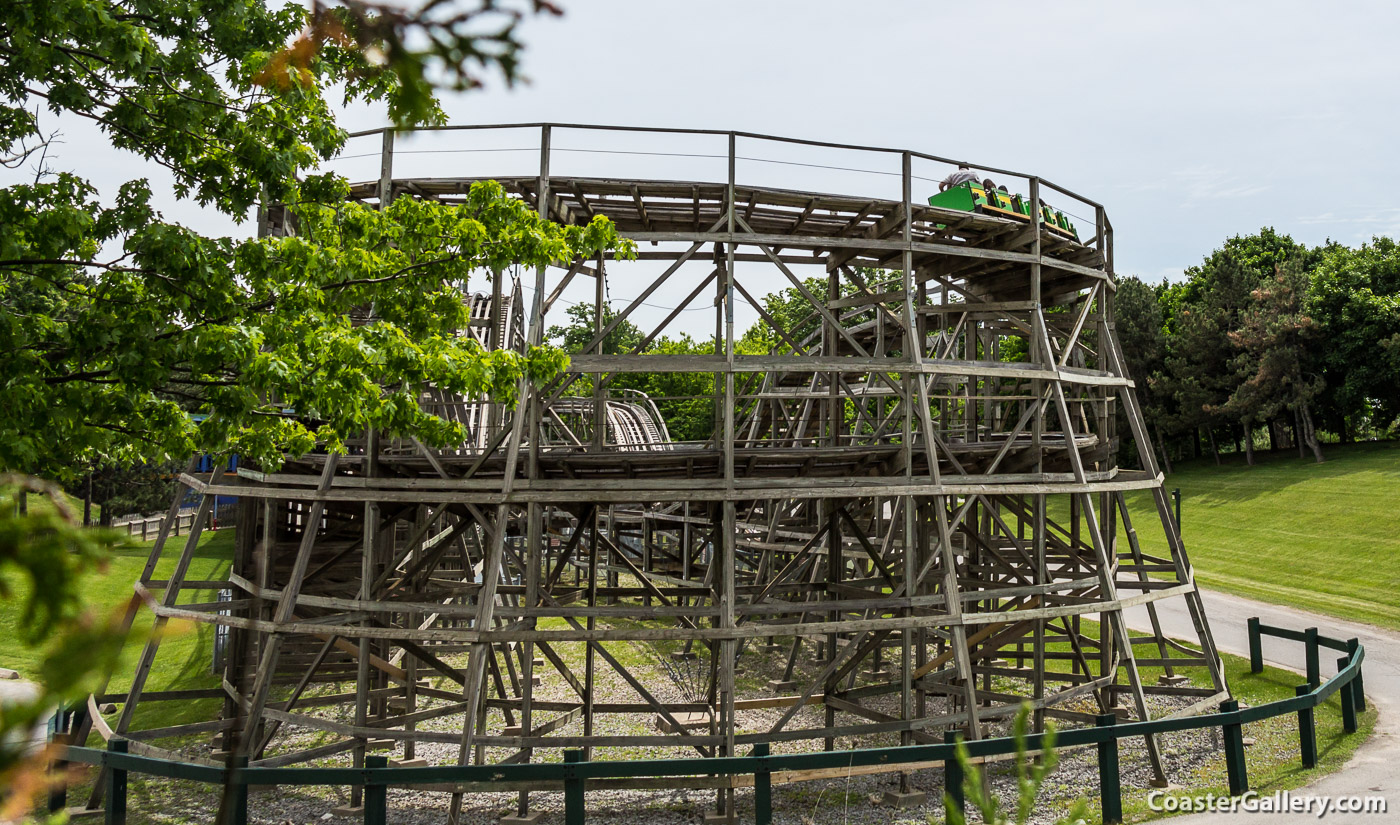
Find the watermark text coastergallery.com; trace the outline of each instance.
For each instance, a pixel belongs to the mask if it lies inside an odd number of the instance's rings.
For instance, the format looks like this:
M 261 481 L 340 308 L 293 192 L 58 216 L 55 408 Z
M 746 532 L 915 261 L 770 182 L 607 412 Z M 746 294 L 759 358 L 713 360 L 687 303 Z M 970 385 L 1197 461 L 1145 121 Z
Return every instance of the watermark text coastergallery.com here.
M 1320 819 L 1331 814 L 1385 814 L 1388 810 L 1387 798 L 1380 796 L 1333 796 L 1309 794 L 1294 794 L 1285 790 L 1263 795 L 1250 790 L 1237 797 L 1213 794 L 1184 795 L 1158 790 L 1148 794 L 1148 806 L 1154 812 L 1181 813 L 1204 813 L 1209 812 L 1279 814 L 1287 813 L 1315 815 Z

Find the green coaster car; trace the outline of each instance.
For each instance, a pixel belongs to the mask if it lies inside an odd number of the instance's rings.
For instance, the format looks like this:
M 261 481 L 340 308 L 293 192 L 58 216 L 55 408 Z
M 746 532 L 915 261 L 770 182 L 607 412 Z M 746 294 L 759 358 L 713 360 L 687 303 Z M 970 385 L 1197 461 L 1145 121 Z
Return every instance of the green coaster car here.
M 1030 199 L 998 189 L 987 190 L 981 183 L 970 181 L 952 187 L 928 198 L 928 203 L 932 206 L 963 211 L 1002 216 L 1028 222 L 1031 214 Z M 1049 231 L 1067 239 L 1078 241 L 1077 230 L 1065 214 L 1041 203 L 1041 223 Z

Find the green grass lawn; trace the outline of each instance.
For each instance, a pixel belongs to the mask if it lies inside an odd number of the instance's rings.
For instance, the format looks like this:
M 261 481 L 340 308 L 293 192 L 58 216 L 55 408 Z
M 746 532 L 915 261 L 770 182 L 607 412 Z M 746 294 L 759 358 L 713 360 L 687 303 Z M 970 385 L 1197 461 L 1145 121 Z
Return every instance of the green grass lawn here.
M 150 690 L 219 687 L 219 678 L 212 673 L 213 626 L 170 623 L 172 632 L 163 639 L 160 654 L 156 659 L 146 687 Z M 116 552 L 106 570 L 85 577 L 84 597 L 96 611 L 122 611 L 148 559 L 152 543 L 134 543 Z M 22 599 L 27 593 L 28 582 L 20 582 L 14 597 L 0 603 L 0 640 L 0 667 L 15 669 L 26 677 L 35 675 L 44 651 L 22 646 L 14 642 Z M 234 530 L 226 529 L 214 532 L 204 531 L 196 548 L 187 576 L 189 580 L 226 580 L 234 545 Z M 159 713 L 162 721 L 156 724 L 176 724 L 210 717 L 218 700 L 202 700 L 191 702 L 164 702 L 141 708 L 137 716 L 137 726 L 143 725 L 143 713 Z M 108 689 L 119 693 L 128 688 L 141 645 L 130 643 L 121 671 L 115 675 Z M 155 578 L 166 578 L 173 568 L 186 537 L 172 537 L 156 569 Z M 153 623 L 152 613 L 143 608 L 134 627 L 134 636 L 144 637 Z M 186 591 L 181 602 L 213 600 L 215 593 Z
M 1258 453 L 1256 467 L 1246 466 L 1242 456 L 1226 456 L 1218 468 L 1210 458 L 1177 465 L 1166 486 L 1182 490 L 1183 538 L 1201 585 L 1260 600 L 1400 629 L 1400 441 L 1346 445 L 1327 445 L 1325 464 L 1298 458 L 1296 452 Z M 1140 494 L 1129 500 L 1146 552 L 1165 552 L 1165 538 L 1152 525 L 1153 506 L 1148 496 Z

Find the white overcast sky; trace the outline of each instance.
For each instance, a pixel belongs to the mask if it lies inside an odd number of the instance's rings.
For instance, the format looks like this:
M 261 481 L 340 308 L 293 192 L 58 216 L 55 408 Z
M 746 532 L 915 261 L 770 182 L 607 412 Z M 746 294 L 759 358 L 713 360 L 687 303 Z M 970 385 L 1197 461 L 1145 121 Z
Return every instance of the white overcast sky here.
M 1313 245 L 1330 238 L 1352 245 L 1400 230 L 1400 167 L 1395 158 L 1400 135 L 1400 4 L 1381 2 L 982 2 L 674 2 L 562 0 L 564 18 L 533 18 L 521 27 L 528 85 L 506 90 L 500 83 L 444 101 L 456 123 L 553 121 L 740 130 L 914 150 L 1035 173 L 1105 204 L 1115 228 L 1117 270 L 1154 281 L 1179 275 L 1229 236 L 1269 225 Z M 530 174 L 537 160 L 533 152 L 467 153 L 463 149 L 531 147 L 532 134 L 457 134 L 400 143 L 399 174 Z M 723 180 L 723 163 L 698 159 L 560 153 L 554 170 Z M 111 150 L 81 125 L 64 122 L 65 142 L 54 165 L 85 173 L 107 190 L 128 177 L 163 175 Z M 741 165 L 740 174 L 797 188 L 841 192 L 885 186 L 898 198 L 898 180 L 755 162 Z M 703 154 L 724 151 L 723 143 L 676 140 L 624 144 L 593 134 L 556 136 L 558 148 L 620 148 Z M 897 161 L 883 157 L 824 155 L 749 144 L 741 155 L 897 172 Z M 209 230 L 243 235 L 243 227 L 164 198 L 165 215 Z M 383 112 L 357 109 L 344 117 L 350 129 L 383 126 Z M 354 179 L 378 177 L 368 158 L 336 165 Z M 347 155 L 375 150 L 372 140 L 348 146 Z

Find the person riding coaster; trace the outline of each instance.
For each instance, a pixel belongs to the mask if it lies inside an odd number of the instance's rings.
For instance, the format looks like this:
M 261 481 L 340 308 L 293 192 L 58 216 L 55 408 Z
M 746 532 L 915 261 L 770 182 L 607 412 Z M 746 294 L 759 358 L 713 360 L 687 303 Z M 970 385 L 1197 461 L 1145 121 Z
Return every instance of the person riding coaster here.
M 1028 222 L 1031 214 L 1031 205 L 1027 197 L 1009 192 L 1005 186 L 998 186 L 990 177 L 978 182 L 977 175 L 969 167 L 961 165 L 939 183 L 939 193 L 929 197 L 928 202 L 931 206 L 1000 216 Z M 1065 215 L 1042 201 L 1040 205 L 1040 221 L 1050 232 L 1070 240 L 1078 240 L 1077 229 Z

